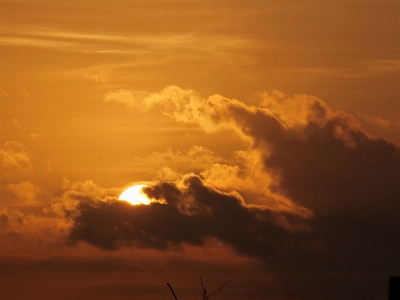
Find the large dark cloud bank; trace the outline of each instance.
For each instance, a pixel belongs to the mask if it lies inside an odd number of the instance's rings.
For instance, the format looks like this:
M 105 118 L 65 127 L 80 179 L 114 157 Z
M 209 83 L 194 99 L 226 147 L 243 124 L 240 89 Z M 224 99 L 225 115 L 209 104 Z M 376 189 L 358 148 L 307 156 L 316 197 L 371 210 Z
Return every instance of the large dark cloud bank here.
M 334 280 L 340 285 L 359 276 L 367 278 L 364 287 L 374 300 L 379 280 L 400 273 L 400 147 L 380 137 L 373 137 L 354 124 L 354 118 L 342 112 L 331 113 L 317 100 L 308 106 L 307 122 L 300 130 L 289 127 L 264 109 L 244 106 L 231 101 L 224 106 L 225 110 L 216 116 L 214 109 L 210 118 L 217 124 L 221 122 L 233 124 L 243 135 L 252 139 L 251 149 L 258 149 L 262 153 L 263 169 L 274 179 L 270 188 L 273 192 L 284 196 L 300 207 L 308 209 L 312 214 L 306 215 L 286 210 L 278 210 L 260 205 L 250 205 L 236 193 L 227 193 L 214 189 L 199 176 L 192 174 L 185 175 L 180 182 L 160 182 L 145 189 L 146 195 L 165 203 L 155 202 L 150 205 L 133 206 L 124 201 L 96 201 L 88 199 L 80 201 L 75 212 L 70 212 L 70 219 L 73 225 L 68 237 L 68 242 L 73 244 L 83 241 L 104 249 L 111 250 L 126 246 L 162 249 L 178 246 L 184 243 L 200 246 L 210 238 L 216 238 L 230 246 L 240 254 L 259 258 L 268 270 L 298 274 L 314 278 L 314 282 Z M 309 299 L 333 299 L 329 291 L 312 294 Z

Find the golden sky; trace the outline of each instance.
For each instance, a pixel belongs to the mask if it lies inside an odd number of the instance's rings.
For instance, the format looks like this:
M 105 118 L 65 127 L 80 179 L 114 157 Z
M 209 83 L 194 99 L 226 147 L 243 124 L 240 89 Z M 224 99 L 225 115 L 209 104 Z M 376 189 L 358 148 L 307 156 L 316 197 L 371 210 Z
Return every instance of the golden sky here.
M 400 0 L 307 1 L 259 0 L 236 1 L 214 0 L 70 0 L 0 0 L 0 115 L 0 249 L 1 299 L 61 299 L 174 299 L 166 283 L 171 283 L 179 299 L 200 299 L 202 292 L 199 276 L 209 292 L 232 279 L 213 299 L 306 299 L 386 299 L 388 276 L 400 274 L 399 238 L 400 182 Z M 116 199 L 125 189 L 136 184 L 149 184 L 144 192 L 155 201 L 151 204 L 134 206 Z

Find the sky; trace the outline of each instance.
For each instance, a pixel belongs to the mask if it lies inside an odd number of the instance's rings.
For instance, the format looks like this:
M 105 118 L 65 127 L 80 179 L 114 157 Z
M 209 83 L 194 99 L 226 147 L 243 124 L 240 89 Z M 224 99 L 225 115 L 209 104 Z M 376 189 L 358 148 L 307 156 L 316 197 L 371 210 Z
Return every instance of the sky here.
M 389 276 L 400 276 L 400 23 L 400 1 L 396 0 L 283 0 L 145 0 L 0 0 L 0 166 L 0 295 L 2 299 L 74 299 L 78 300 L 175 299 L 166 283 L 170 283 L 178 299 L 201 299 L 205 288 L 209 296 L 230 279 L 212 299 L 329 300 L 387 299 Z M 138 184 L 148 185 L 142 190 L 151 201 L 151 205 L 134 205 L 117 199 L 124 190 Z

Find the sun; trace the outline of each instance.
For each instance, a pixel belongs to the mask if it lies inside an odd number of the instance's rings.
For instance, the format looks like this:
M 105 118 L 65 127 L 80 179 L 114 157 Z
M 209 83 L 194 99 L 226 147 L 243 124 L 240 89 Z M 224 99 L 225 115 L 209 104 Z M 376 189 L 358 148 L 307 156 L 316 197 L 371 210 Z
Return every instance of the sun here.
M 148 186 L 143 184 L 138 184 L 140 185 L 135 185 L 127 189 L 119 196 L 119 200 L 126 201 L 132 204 L 133 205 L 142 205 L 140 204 L 148 205 L 151 203 L 150 199 L 143 193 L 142 188 Z

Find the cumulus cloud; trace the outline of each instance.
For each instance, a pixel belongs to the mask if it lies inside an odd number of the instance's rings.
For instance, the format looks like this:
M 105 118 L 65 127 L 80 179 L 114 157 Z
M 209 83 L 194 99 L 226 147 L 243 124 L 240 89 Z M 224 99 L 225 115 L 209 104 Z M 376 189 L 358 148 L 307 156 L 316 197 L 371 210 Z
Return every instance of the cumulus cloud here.
M 89 198 L 95 200 L 100 200 L 107 196 L 107 191 L 96 184 L 91 180 L 71 182 L 64 177 L 62 183 L 62 188 L 64 192 L 63 196 L 67 198 L 78 199 L 82 199 Z
M 70 236 L 71 241 L 83 240 L 110 250 L 123 244 L 164 248 L 171 244 L 184 242 L 198 244 L 208 237 L 215 237 L 234 247 L 240 253 L 257 257 L 283 268 L 346 270 L 378 270 L 390 273 L 395 265 L 400 265 L 395 249 L 399 248 L 398 233 L 400 229 L 397 213 L 400 209 L 400 149 L 398 145 L 378 136 L 373 136 L 363 129 L 358 119 L 341 111 L 334 111 L 318 98 L 306 95 L 287 96 L 278 91 L 259 94 L 254 105 L 248 105 L 238 100 L 216 95 L 204 98 L 194 91 L 171 86 L 158 93 L 148 94 L 135 101 L 137 110 L 159 109 L 166 115 L 181 123 L 192 124 L 209 133 L 230 129 L 246 142 L 245 150 L 237 152 L 236 162 L 214 162 L 196 176 L 186 176 L 181 183 L 162 182 L 147 191 L 150 196 L 165 199 L 169 205 L 157 205 L 120 208 L 121 203 L 102 203 L 104 208 L 81 204 L 78 208 L 80 215 L 74 221 L 74 226 Z M 257 188 L 264 197 L 264 205 L 245 204 L 242 197 L 228 191 L 238 191 L 250 201 Z M 107 219 L 100 231 L 94 225 L 102 219 Z M 101 232 L 107 232 L 107 236 L 102 236 Z
M 215 163 L 209 166 L 200 173 L 201 178 L 206 182 L 214 187 L 224 191 L 237 191 L 245 198 L 248 203 L 267 205 L 270 209 L 281 210 L 288 210 L 293 213 L 308 214 L 307 209 L 295 204 L 282 194 L 277 193 L 271 189 L 271 185 L 274 179 L 269 173 L 264 170 L 262 152 L 256 149 L 244 151 L 236 151 L 234 157 L 231 161 L 224 163 Z
M 67 214 L 71 225 L 67 240 L 72 245 L 83 241 L 103 249 L 112 250 L 127 246 L 158 249 L 167 249 L 184 244 L 203 245 L 210 239 L 216 238 L 234 249 L 237 253 L 257 258 L 263 261 L 271 268 L 302 271 L 310 270 L 335 272 L 341 270 L 352 272 L 366 269 L 370 272 L 384 272 L 395 271 L 395 266 L 400 262 L 395 250 L 399 245 L 397 234 L 400 226 L 396 223 L 388 223 L 378 219 L 364 219 L 356 215 L 334 214 L 305 217 L 282 211 L 272 210 L 265 206 L 247 205 L 239 194 L 221 192 L 208 185 L 196 175 L 186 175 L 178 182 L 161 182 L 145 189 L 145 193 L 150 197 L 164 201 L 165 204 L 155 203 L 148 205 L 133 206 L 126 202 L 113 200 L 97 202 L 81 201 L 74 207 L 74 211 Z
M 27 174 L 32 172 L 32 165 L 31 160 L 26 148 L 20 143 L 16 141 L 7 141 L 0 149 L 0 159 L 1 169 L 2 174 L 6 176 L 10 176 L 14 174 L 19 173 Z
M 315 282 L 328 283 L 330 289 L 338 283 L 355 282 L 354 278 L 379 281 L 381 277 L 396 274 L 400 265 L 400 258 L 398 254 L 400 225 L 398 218 L 400 191 L 400 150 L 398 145 L 380 137 L 373 136 L 366 132 L 355 117 L 329 108 L 322 100 L 306 95 L 287 96 L 277 91 L 259 94 L 253 106 L 217 95 L 205 99 L 193 91 L 172 87 L 155 94 L 146 93 L 134 100 L 115 101 L 129 106 L 138 113 L 154 108 L 182 123 L 194 125 L 208 133 L 230 130 L 245 142 L 229 159 L 220 157 L 210 150 L 200 146 L 193 146 L 189 151 L 171 150 L 156 152 L 146 158 L 160 166 L 157 174 L 159 181 L 144 189 L 147 195 L 162 202 L 135 206 L 123 201 L 118 201 L 112 193 L 89 180 L 74 182 L 63 179 L 64 194 L 44 211 L 57 218 L 37 218 L 9 210 L 0 211 L 1 237 L 5 239 L 33 239 L 37 241 L 53 242 L 62 237 L 70 245 L 86 243 L 105 250 L 115 250 L 125 247 L 165 250 L 188 245 L 203 246 L 215 240 L 243 256 L 252 257 L 270 272 L 287 276 L 292 284 L 305 285 L 314 291 Z M 5 152 L 14 157 L 28 152 L 17 143 L 2 147 L 2 164 Z M 16 193 L 24 188 L 36 190 L 26 182 L 7 186 Z M 19 163 L 10 164 L 14 169 L 18 169 Z M 195 169 L 196 173 L 181 175 Z M 22 159 L 13 159 L 21 164 Z
M 358 113 L 357 116 L 360 120 L 365 128 L 370 132 L 376 135 L 381 135 L 395 142 L 400 143 L 400 115 L 398 114 L 388 118 L 382 118 L 377 116 Z
M 145 189 L 145 193 L 150 197 L 166 203 L 167 204 L 154 203 L 150 205 L 143 205 L 133 206 L 123 201 L 107 201 L 99 203 L 81 202 L 76 207 L 78 214 L 72 214 L 73 225 L 68 238 L 69 242 L 75 243 L 81 240 L 105 249 L 116 249 L 125 245 L 134 245 L 139 247 L 163 249 L 185 243 L 200 245 L 210 238 L 216 238 L 232 246 L 241 253 L 248 255 L 262 256 L 276 251 L 274 243 L 277 236 L 293 234 L 299 231 L 304 231 L 307 227 L 302 218 L 286 213 L 271 212 L 267 207 L 246 205 L 239 194 L 221 192 L 207 185 L 197 175 L 187 175 L 177 182 L 163 182 Z
M 30 214 L 26 214 L 17 210 L 6 208 L 0 210 L 0 215 L 1 237 L 7 239 L 26 240 L 32 242 L 41 242 L 53 244 L 58 244 L 65 243 L 64 237 L 69 231 L 71 224 L 68 218 L 72 218 L 74 213 L 78 215 L 77 208 L 80 203 L 91 203 L 92 206 L 98 203 L 117 199 L 114 195 L 115 191 L 111 193 L 103 188 L 97 185 L 91 180 L 72 182 L 64 178 L 62 184 L 63 193 L 60 197 L 52 199 L 53 203 L 43 208 L 45 216 L 41 216 Z M 16 199 L 13 203 L 21 206 L 43 204 L 43 200 L 49 201 L 51 195 L 46 191 L 40 187 L 28 181 L 18 183 L 5 185 L 4 189 L 15 195 Z
M 47 192 L 40 187 L 35 185 L 28 181 L 24 181 L 26 182 L 22 182 L 15 184 L 9 184 L 6 186 L 7 190 L 11 191 L 16 197 L 19 202 L 22 203 L 28 204 L 29 203 L 36 203 L 41 201 L 44 197 L 48 197 L 49 195 Z
M 340 113 L 326 119 L 323 124 L 311 123 L 306 127 L 304 139 L 295 138 L 287 139 L 282 143 L 274 144 L 274 151 L 267 156 L 264 161 L 266 169 L 277 174 L 280 178 L 274 187 L 298 203 L 320 211 L 345 211 L 357 213 L 362 209 L 362 214 L 375 215 L 379 213 L 389 214 L 395 209 L 399 209 L 400 181 L 400 150 L 397 146 L 381 138 L 371 138 L 358 127 L 353 125 L 353 120 L 350 116 Z M 380 199 L 384 199 L 384 205 Z
M 22 224 L 24 215 L 21 213 L 17 211 L 9 211 L 9 210 L 5 208 L 1 210 L 0 219 L 0 224 L 3 229 L 11 224 L 11 227 L 13 227 L 12 225 L 15 224 Z
M 216 95 L 204 98 L 192 90 L 187 90 L 171 85 L 160 92 L 146 96 L 137 102 L 142 110 L 158 107 L 165 114 L 179 122 L 197 125 L 206 132 L 215 132 L 221 130 L 232 130 L 249 143 L 248 151 L 257 150 L 260 155 L 260 162 L 266 175 L 264 183 L 268 186 L 269 194 L 284 197 L 297 204 L 317 211 L 346 210 L 356 212 L 360 206 L 372 213 L 383 211 L 390 213 L 389 205 L 398 209 L 400 204 L 397 200 L 400 194 L 400 169 L 400 151 L 398 146 L 380 137 L 373 137 L 362 129 L 360 123 L 356 118 L 341 111 L 334 111 L 321 100 L 313 96 L 299 95 L 289 97 L 278 91 L 260 94 L 258 98 L 258 106 L 249 106 L 238 100 Z M 385 199 L 388 205 L 383 205 L 376 199 Z M 212 177 L 210 170 L 203 175 Z
M 49 206 L 44 208 L 44 212 L 50 215 L 54 215 L 59 217 L 66 218 L 70 217 L 76 211 L 76 207 L 82 202 L 89 202 L 93 204 L 110 200 L 114 200 L 117 198 L 113 195 L 109 195 L 106 189 L 103 188 L 94 183 L 92 180 L 80 181 L 72 182 L 64 177 L 62 181 L 62 188 L 64 191 L 61 197 L 56 201 Z
M 149 93 L 142 91 L 132 91 L 120 90 L 116 92 L 111 92 L 105 95 L 104 102 L 113 102 L 122 103 L 129 107 L 145 111 L 155 108 L 160 108 L 164 114 L 171 117 L 179 122 L 198 125 L 205 131 L 209 133 L 225 129 L 234 129 L 239 135 L 242 131 L 238 127 L 235 121 L 231 118 L 231 114 L 235 109 L 247 111 L 254 111 L 255 107 L 248 107 L 238 100 L 225 98 L 219 95 L 212 96 L 207 99 L 202 98 L 199 94 L 192 90 L 185 90 L 175 86 L 170 86 L 158 93 Z M 264 113 L 272 115 L 267 109 L 261 109 Z M 241 133 L 242 138 L 247 137 Z

